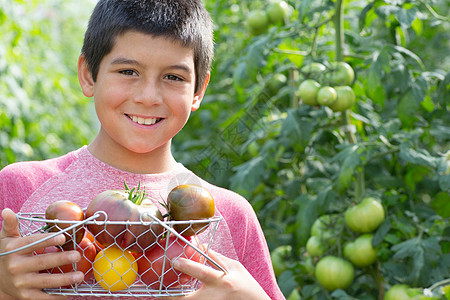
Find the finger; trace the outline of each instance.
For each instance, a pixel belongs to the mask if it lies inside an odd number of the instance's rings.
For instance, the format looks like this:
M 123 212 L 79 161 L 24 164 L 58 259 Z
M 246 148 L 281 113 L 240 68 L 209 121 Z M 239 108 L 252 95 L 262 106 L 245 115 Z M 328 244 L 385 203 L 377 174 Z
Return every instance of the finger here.
M 7 208 L 5 208 L 2 212 L 1 214 L 3 219 L 2 225 L 2 229 L 0 233 L 0 238 L 9 237 L 20 237 L 20 235 L 17 218 L 15 214 L 11 209 Z
M 65 242 L 65 238 L 63 234 L 59 234 L 51 239 L 44 240 L 55 233 L 48 233 L 46 234 L 34 234 L 24 237 L 15 239 L 9 243 L 5 250 L 6 252 L 15 250 L 24 247 L 26 248 L 17 251 L 17 253 L 22 254 L 27 254 L 32 252 L 38 250 L 48 247 L 59 245 L 61 245 Z M 33 243 L 40 241 L 42 241 L 36 244 Z
M 225 274 L 221 271 L 218 271 L 212 268 L 189 259 L 181 258 L 177 258 L 173 263 L 174 268 L 186 274 L 198 279 L 206 285 L 211 284 L 219 278 Z
M 73 285 L 73 284 L 82 282 L 84 279 L 84 274 L 79 271 L 75 272 L 72 272 L 56 274 L 45 273 L 33 274 L 29 273 L 28 276 L 23 276 L 23 282 L 16 281 L 18 285 L 31 289 L 47 289 L 56 288 Z
M 23 257 L 22 259 L 16 259 L 11 262 L 9 267 L 12 273 L 18 273 L 20 272 L 25 273 L 32 272 L 36 272 L 53 268 L 59 266 L 67 265 L 78 262 L 81 258 L 81 254 L 75 250 L 73 251 L 68 251 L 53 253 L 42 254 Z

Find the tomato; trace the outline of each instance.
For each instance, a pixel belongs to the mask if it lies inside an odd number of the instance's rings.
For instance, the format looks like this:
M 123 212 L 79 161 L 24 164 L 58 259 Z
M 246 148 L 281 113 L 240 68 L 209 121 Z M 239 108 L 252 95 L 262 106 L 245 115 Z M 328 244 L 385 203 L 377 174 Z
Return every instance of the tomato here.
M 106 290 L 113 291 L 117 291 L 125 289 L 131 286 L 137 278 L 138 270 L 136 259 L 129 251 L 120 249 L 119 247 L 113 245 L 100 251 L 95 258 L 93 265 L 95 280 Z
M 336 86 L 334 88 L 336 92 L 336 101 L 330 105 L 329 106 L 332 110 L 336 112 L 339 111 L 343 111 L 352 107 L 355 102 L 356 97 L 354 92 L 352 88 L 349 86 Z
M 124 190 L 107 190 L 97 195 L 90 203 L 86 211 L 86 218 L 93 216 L 96 212 L 101 211 L 106 212 L 108 221 L 133 221 L 137 222 L 141 220 L 145 222 L 152 222 L 151 215 L 163 221 L 163 217 L 157 206 L 149 199 L 145 197 L 145 192 L 140 191 L 139 185 L 136 194 L 128 189 L 128 187 Z M 106 247 L 115 243 L 119 247 L 135 252 L 141 252 L 148 247 L 152 246 L 163 231 L 163 227 L 153 221 L 152 225 L 146 225 L 106 224 L 99 224 L 89 223 L 87 226 L 88 230 L 94 235 L 96 240 L 101 244 Z M 95 221 L 101 221 L 105 220 L 105 216 L 102 213 Z
M 353 281 L 354 277 L 354 269 L 353 265 L 349 262 L 341 258 L 333 256 L 325 256 L 317 263 L 315 271 L 315 276 L 319 283 L 326 289 L 332 291 L 338 289 L 345 289 L 350 286 Z
M 317 98 L 317 94 L 320 88 L 320 84 L 316 81 L 312 79 L 308 79 L 304 81 L 303 81 L 298 88 L 298 94 L 301 99 L 302 102 L 308 105 L 318 105 Z
M 325 246 L 322 241 L 321 237 L 317 236 L 310 236 L 306 244 L 306 251 L 312 256 L 320 256 L 324 254 L 326 249 L 325 250 Z
M 284 74 L 280 73 L 276 73 L 271 77 L 267 83 L 267 87 L 269 91 L 273 94 L 276 94 L 282 87 L 286 85 L 288 80 L 286 76 Z
M 76 245 L 76 249 L 81 255 L 81 260 L 75 264 L 69 264 L 60 266 L 50 269 L 40 271 L 40 273 L 51 273 L 55 274 L 60 273 L 66 273 L 76 271 L 82 271 L 85 275 L 84 281 L 86 281 L 93 277 L 93 263 L 97 253 L 95 246 L 89 239 L 87 236 L 84 236 L 80 243 Z M 41 254 L 50 253 L 54 253 L 63 251 L 61 247 L 52 246 L 41 249 L 35 252 L 37 255 Z
M 344 256 L 352 262 L 355 266 L 360 267 L 364 267 L 368 266 L 372 264 L 376 261 L 377 257 L 377 249 L 372 246 L 373 234 L 363 234 L 353 241 L 349 243 L 344 246 Z
M 335 62 L 333 63 L 332 64 L 332 68 L 330 76 L 330 80 L 333 85 L 350 85 L 353 83 L 354 77 L 355 76 L 354 71 L 350 65 L 345 62 Z
M 299 289 L 294 289 L 289 295 L 286 300 L 300 300 L 302 299 L 298 290 Z
M 405 284 L 396 284 L 398 285 L 393 285 L 386 293 L 384 297 L 384 300 L 409 300 L 414 298 L 410 297 L 407 293 L 408 288 L 409 290 L 409 286 Z
M 307 78 L 312 79 L 318 81 L 322 78 L 326 69 L 325 65 L 322 64 L 317 62 L 313 62 L 311 63 L 306 65 L 301 68 L 301 71 Z
M 82 209 L 76 204 L 72 202 L 64 200 L 60 200 L 53 203 L 47 207 L 45 214 L 45 218 L 48 220 L 75 221 L 74 223 L 60 223 L 46 222 L 50 232 L 57 232 L 67 228 L 79 222 L 84 220 L 84 213 Z M 74 250 L 74 242 L 80 243 L 83 238 L 85 229 L 81 224 L 80 226 L 75 228 L 75 232 L 72 230 L 70 230 L 64 234 L 66 238 L 66 242 L 61 246 L 65 250 Z M 72 238 L 74 233 L 75 235 L 75 242 Z
M 276 24 L 279 23 L 283 23 L 289 16 L 290 12 L 290 8 L 288 4 L 284 1 L 273 1 L 269 6 L 267 12 L 268 19 L 270 23 Z
M 322 86 L 318 91 L 317 96 L 317 100 L 318 104 L 322 105 L 326 105 L 328 106 L 333 104 L 336 100 L 337 99 L 337 95 L 336 91 L 333 87 L 327 86 Z
M 172 220 L 179 221 L 198 220 L 207 219 L 213 217 L 215 213 L 215 204 L 212 195 L 205 189 L 199 185 L 187 184 L 183 184 L 172 189 L 167 198 L 167 203 L 170 214 Z M 208 227 L 209 223 L 197 223 L 192 225 L 186 224 L 175 224 L 174 229 L 184 236 L 189 236 L 200 233 Z
M 85 282 L 93 276 L 93 263 L 96 256 L 97 252 L 95 245 L 85 236 L 79 244 L 78 244 L 76 249 L 81 255 L 81 260 L 74 265 L 70 264 L 61 266 L 52 270 L 52 273 L 64 273 L 71 272 L 76 270 L 81 271 L 85 274 Z
M 288 265 L 287 262 L 291 256 L 292 254 L 292 246 L 290 245 L 281 245 L 276 248 L 270 253 L 271 255 L 271 259 L 275 275 L 278 277 L 279 275 L 288 269 Z
M 92 233 L 87 230 L 85 232 L 85 237 L 87 238 L 94 244 L 97 251 L 97 252 L 100 251 L 106 247 L 104 246 L 98 242 L 92 234 Z
M 179 257 L 190 259 L 197 262 L 201 262 L 201 255 L 176 236 L 170 235 L 169 239 L 166 238 L 159 241 L 157 246 L 154 247 L 137 256 L 138 271 L 142 281 L 147 285 L 158 290 L 161 283 L 164 288 L 173 288 L 187 283 L 193 278 L 172 268 L 172 262 Z M 194 238 L 190 241 L 197 246 Z M 169 243 L 166 248 L 167 242 Z
M 311 236 L 315 236 L 319 237 L 322 242 L 326 245 L 332 246 L 337 242 L 337 238 L 338 232 L 340 232 L 342 228 L 343 224 L 343 219 L 340 215 L 334 214 L 325 214 L 316 219 L 311 228 Z
M 355 206 L 350 207 L 346 210 L 345 215 L 345 220 L 348 227 L 355 232 L 366 233 L 372 232 L 379 227 L 382 222 L 384 221 L 385 215 L 384 209 L 380 202 L 375 199 L 371 197 L 365 197 L 362 202 Z
M 263 10 L 254 10 L 249 13 L 247 20 L 247 24 L 249 29 L 250 29 L 251 33 L 256 35 L 261 33 L 265 31 L 268 25 L 269 20 L 266 14 Z

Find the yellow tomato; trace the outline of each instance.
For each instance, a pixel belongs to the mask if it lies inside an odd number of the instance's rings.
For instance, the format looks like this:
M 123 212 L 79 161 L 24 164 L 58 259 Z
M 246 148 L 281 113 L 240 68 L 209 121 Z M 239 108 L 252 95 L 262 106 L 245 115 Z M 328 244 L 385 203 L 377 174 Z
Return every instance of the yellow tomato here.
M 136 279 L 138 271 L 138 267 L 134 257 L 129 251 L 125 251 L 115 246 L 111 246 L 99 252 L 95 258 L 93 266 L 95 279 L 104 289 L 111 291 L 117 291 L 125 289 L 132 285 Z

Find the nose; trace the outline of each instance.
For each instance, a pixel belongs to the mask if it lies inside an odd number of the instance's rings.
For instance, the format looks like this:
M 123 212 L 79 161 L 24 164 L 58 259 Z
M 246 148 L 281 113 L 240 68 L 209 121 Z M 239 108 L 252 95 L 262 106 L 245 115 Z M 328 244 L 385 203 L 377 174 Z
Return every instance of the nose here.
M 151 79 L 146 80 L 141 82 L 138 87 L 134 97 L 134 102 L 143 104 L 151 106 L 152 105 L 158 105 L 162 104 L 163 100 L 161 84 L 157 80 Z

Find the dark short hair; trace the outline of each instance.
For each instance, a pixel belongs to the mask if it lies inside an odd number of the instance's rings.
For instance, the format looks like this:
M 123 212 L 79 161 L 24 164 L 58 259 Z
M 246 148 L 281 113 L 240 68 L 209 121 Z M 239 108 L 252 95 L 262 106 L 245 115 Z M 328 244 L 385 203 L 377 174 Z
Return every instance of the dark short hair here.
M 88 27 L 85 34 L 82 50 L 86 62 L 94 81 L 96 80 L 101 60 L 112 50 L 116 37 L 129 31 L 135 31 L 156 36 L 164 36 L 179 42 L 184 46 L 193 49 L 196 80 L 195 87 L 196 92 L 202 86 L 210 69 L 214 50 L 212 21 L 201 0 L 100 0 L 95 7 L 89 21 Z

